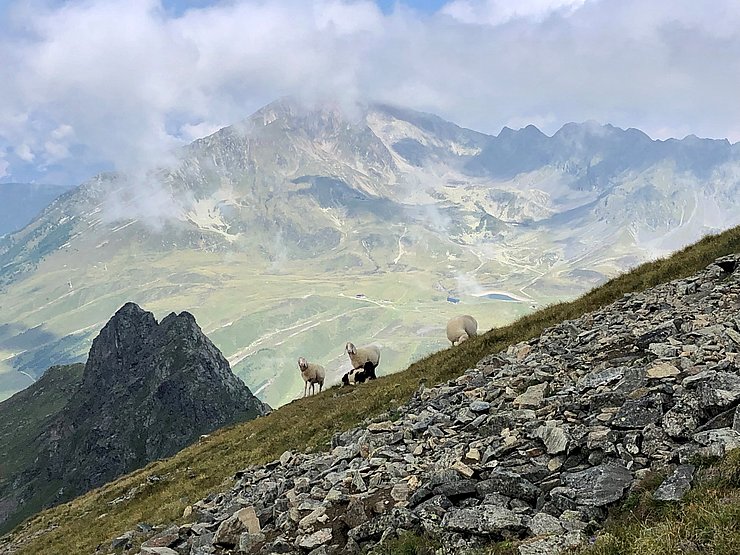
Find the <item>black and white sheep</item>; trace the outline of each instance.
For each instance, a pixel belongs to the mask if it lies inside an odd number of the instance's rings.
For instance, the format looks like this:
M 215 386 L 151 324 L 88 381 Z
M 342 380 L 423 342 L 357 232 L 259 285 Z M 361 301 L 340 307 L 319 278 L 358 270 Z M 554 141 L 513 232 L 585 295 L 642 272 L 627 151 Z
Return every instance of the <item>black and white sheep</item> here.
M 457 344 L 458 345 L 471 337 L 475 337 L 477 334 L 478 323 L 471 315 L 462 315 L 454 317 L 448 321 L 446 328 L 446 333 L 448 340 L 450 340 L 453 346 Z
M 363 383 L 369 379 L 375 379 L 374 365 L 369 361 L 365 363 L 364 368 L 354 369 L 344 375 L 342 381 L 344 385 Z
M 300 357 L 298 360 L 299 369 L 304 380 L 304 392 L 303 397 L 306 396 L 309 383 L 311 394 L 314 394 L 314 389 L 316 384 L 318 384 L 320 393 L 322 390 L 326 374 L 324 367 L 318 364 L 308 362 L 304 357 Z
M 373 345 L 358 348 L 353 343 L 349 342 L 346 345 L 345 350 L 349 357 L 352 365 L 352 370 L 343 376 L 342 382 L 347 385 L 351 382 L 354 383 L 361 383 L 369 379 L 376 379 L 376 375 L 375 370 L 380 362 L 380 350 L 377 346 Z

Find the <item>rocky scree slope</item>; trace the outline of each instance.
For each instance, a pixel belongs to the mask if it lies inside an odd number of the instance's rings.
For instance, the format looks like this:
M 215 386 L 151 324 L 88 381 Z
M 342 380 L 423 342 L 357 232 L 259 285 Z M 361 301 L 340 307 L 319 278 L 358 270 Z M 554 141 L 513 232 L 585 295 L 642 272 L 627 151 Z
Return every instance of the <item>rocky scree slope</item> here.
M 541 336 L 484 359 L 458 379 L 430 389 L 422 387 L 396 415 L 334 436 L 330 453 L 308 454 L 284 453 L 278 461 L 238 472 L 233 489 L 205 498 L 186 510 L 193 522 L 167 527 L 145 541 L 133 530 L 102 547 L 149 555 L 259 553 L 331 554 L 369 551 L 404 530 L 438 537 L 448 553 L 457 553 L 501 539 L 519 539 L 521 555 L 550 554 L 578 545 L 605 520 L 608 508 L 622 499 L 650 471 L 666 471 L 668 476 L 655 493 L 656 500 L 679 500 L 691 487 L 696 456 L 720 456 L 740 445 L 740 254 L 719 259 L 699 274 L 623 298 L 608 307 L 548 329 Z
M 169 457 L 204 434 L 229 424 L 263 415 L 269 408 L 256 398 L 242 381 L 232 373 L 228 363 L 219 351 L 201 331 L 192 315 L 186 312 L 171 314 L 158 323 L 152 314 L 130 302 L 117 311 L 93 342 L 81 379 L 75 380 L 73 394 L 56 416 L 40 432 L 26 438 L 36 456 L 31 463 L 6 480 L 0 481 L 0 506 L 5 508 L 1 525 L 8 527 L 42 507 L 66 501 L 157 459 Z M 34 393 L 54 383 L 43 379 L 18 395 L 35 398 Z M 12 398 L 0 405 L 0 413 L 14 402 Z M 39 398 L 49 397 L 50 391 L 41 391 Z

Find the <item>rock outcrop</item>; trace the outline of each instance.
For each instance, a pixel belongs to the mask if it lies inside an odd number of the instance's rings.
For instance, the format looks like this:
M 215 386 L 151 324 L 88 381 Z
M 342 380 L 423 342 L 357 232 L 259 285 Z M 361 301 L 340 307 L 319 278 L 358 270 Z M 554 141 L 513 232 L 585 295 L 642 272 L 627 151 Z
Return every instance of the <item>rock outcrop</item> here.
M 203 333 L 190 313 L 171 314 L 158 323 L 152 314 L 128 302 L 111 319 L 93 342 L 86 365 L 71 397 L 58 415 L 46 424 L 38 437 L 33 438 L 35 462 L 14 479 L 19 486 L 8 494 L 22 499 L 12 517 L 70 499 L 157 459 L 170 456 L 205 434 L 226 425 L 260 416 L 268 410 L 232 372 L 225 358 Z
M 454 381 L 429 389 L 420 388 L 395 420 L 378 421 L 334 436 L 330 452 L 314 454 L 285 453 L 276 462 L 238 472 L 233 488 L 192 505 L 193 523 L 167 529 L 144 543 L 140 552 L 173 554 L 290 553 L 315 555 L 362 552 L 406 530 L 439 536 L 447 553 L 463 553 L 469 548 L 505 538 L 521 539 L 520 554 L 554 554 L 584 541 L 584 532 L 597 529 L 610 506 L 624 498 L 638 481 L 653 470 L 669 472 L 655 497 L 669 501 L 681 498 L 691 487 L 694 456 L 718 456 L 740 445 L 740 254 L 720 259 L 698 275 L 625 297 L 612 305 L 546 330 L 541 336 L 488 357 Z

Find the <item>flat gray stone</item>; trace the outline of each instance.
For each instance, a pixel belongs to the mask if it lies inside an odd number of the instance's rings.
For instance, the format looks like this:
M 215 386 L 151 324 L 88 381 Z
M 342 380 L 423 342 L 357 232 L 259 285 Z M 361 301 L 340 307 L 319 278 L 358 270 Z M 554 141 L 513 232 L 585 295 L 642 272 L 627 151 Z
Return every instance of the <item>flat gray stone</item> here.
M 691 483 L 693 479 L 695 468 L 693 465 L 683 465 L 676 468 L 673 473 L 664 480 L 654 493 L 653 498 L 660 501 L 680 501 L 691 488 Z
M 662 379 L 667 378 L 674 377 L 680 374 L 680 372 L 676 367 L 671 364 L 660 362 L 647 369 L 647 377 L 654 379 Z
M 549 384 L 545 382 L 540 384 L 529 386 L 526 391 L 515 398 L 513 404 L 520 407 L 538 407 L 542 404 L 544 397 L 549 394 Z
M 490 403 L 480 400 L 475 400 L 470 405 L 470 410 L 477 413 L 485 412 L 489 411 L 490 407 Z
M 502 507 L 489 505 L 482 505 L 471 508 L 452 509 L 445 514 L 442 523 L 444 529 L 481 535 L 497 535 L 504 531 L 518 532 L 524 529 L 522 517 L 511 511 Z
M 528 525 L 529 530 L 534 536 L 554 534 L 561 534 L 564 530 L 558 518 L 543 512 L 541 512 L 534 515 Z
M 611 422 L 614 427 L 626 429 L 638 428 L 639 429 L 643 428 L 649 424 L 658 422 L 663 418 L 662 401 L 660 394 L 652 394 L 636 399 L 628 399 L 622 406 Z
M 331 541 L 333 536 L 331 528 L 325 528 L 308 535 L 302 536 L 298 538 L 296 545 L 304 549 L 314 549 Z
M 540 438 L 543 442 L 549 454 L 554 455 L 565 452 L 568 446 L 569 438 L 567 434 L 563 428 L 554 426 L 546 426 L 541 426 L 535 430 L 534 437 Z
M 571 553 L 573 548 L 577 547 L 583 543 L 583 535 L 577 531 L 569 532 L 563 535 L 555 535 L 543 538 L 536 538 L 525 542 L 518 546 L 519 555 L 558 555 L 562 553 Z
M 564 484 L 575 492 L 575 498 L 578 503 L 584 505 L 598 507 L 610 504 L 620 499 L 626 488 L 630 486 L 633 480 L 633 474 L 624 466 L 611 463 L 605 463 L 579 472 L 562 474 L 561 479 Z
M 614 367 L 598 371 L 592 372 L 581 378 L 576 385 L 577 389 L 582 392 L 588 389 L 592 389 L 602 385 L 614 382 L 622 378 L 624 374 L 624 367 Z
M 484 496 L 487 494 L 496 492 L 511 497 L 531 501 L 535 501 L 541 492 L 539 488 L 518 474 L 510 471 L 496 469 L 491 472 L 489 479 L 478 482 L 476 488 L 479 496 Z

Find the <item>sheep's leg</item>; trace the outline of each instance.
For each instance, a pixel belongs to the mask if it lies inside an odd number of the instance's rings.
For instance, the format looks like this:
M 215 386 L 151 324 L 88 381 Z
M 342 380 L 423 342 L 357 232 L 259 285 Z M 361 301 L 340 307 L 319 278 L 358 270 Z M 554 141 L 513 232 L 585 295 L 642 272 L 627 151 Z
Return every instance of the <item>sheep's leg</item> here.
M 304 382 L 304 391 L 303 396 L 305 399 L 307 392 L 308 382 Z
M 323 383 L 322 381 L 319 385 L 319 393 L 321 393 L 323 388 Z

